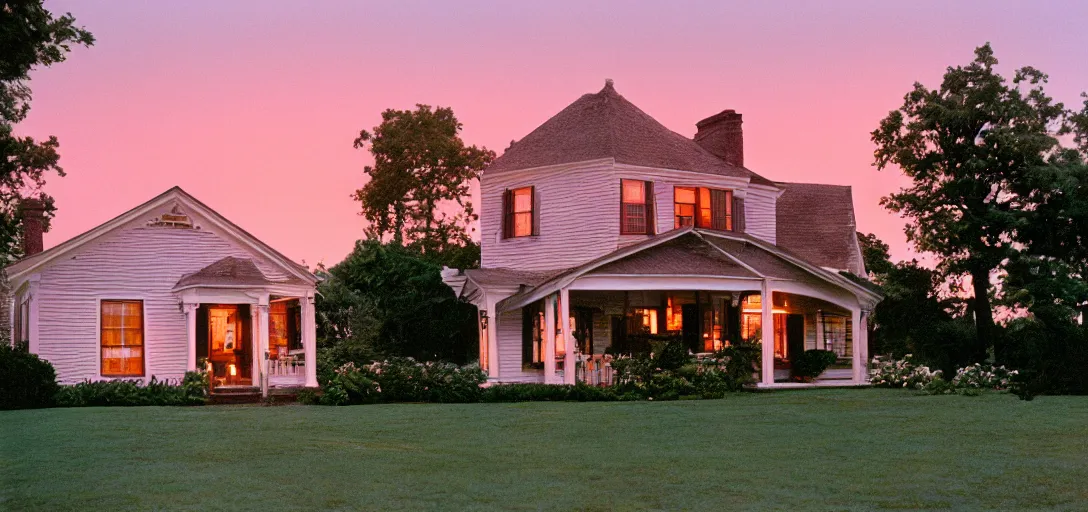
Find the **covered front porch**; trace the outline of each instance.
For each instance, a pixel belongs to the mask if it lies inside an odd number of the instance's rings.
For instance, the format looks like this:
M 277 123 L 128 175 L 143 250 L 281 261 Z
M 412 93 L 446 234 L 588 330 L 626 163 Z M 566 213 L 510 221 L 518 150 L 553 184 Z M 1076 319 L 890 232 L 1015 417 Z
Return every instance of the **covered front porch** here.
M 316 370 L 316 330 L 313 288 L 294 283 L 272 281 L 264 277 L 250 261 L 228 258 L 181 280 L 174 289 L 187 322 L 187 371 L 206 370 L 213 390 L 258 389 L 264 394 L 275 388 L 317 387 Z
M 867 287 L 827 269 L 819 268 L 764 242 L 742 235 L 724 235 L 685 229 L 652 238 L 576 268 L 545 275 L 492 270 L 469 272 L 459 284 L 453 274 L 446 276 L 480 306 L 480 362 L 493 380 L 503 382 L 586 383 L 603 386 L 611 383 L 610 362 L 618 356 L 649 353 L 651 341 L 681 342 L 695 356 L 711 355 L 736 342 L 758 342 L 761 346 L 761 362 L 753 372 L 760 387 L 864 385 L 867 381 L 867 314 L 881 297 Z M 791 373 L 794 358 L 806 350 L 829 350 L 837 356 L 835 364 L 817 378 L 799 382 Z

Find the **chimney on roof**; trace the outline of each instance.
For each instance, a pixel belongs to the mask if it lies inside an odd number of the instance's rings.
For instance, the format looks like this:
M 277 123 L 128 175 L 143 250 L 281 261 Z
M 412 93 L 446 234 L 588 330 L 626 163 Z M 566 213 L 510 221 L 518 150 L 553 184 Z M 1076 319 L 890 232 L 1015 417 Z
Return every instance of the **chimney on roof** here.
M 19 208 L 19 212 L 22 222 L 22 245 L 24 257 L 33 255 L 42 252 L 44 248 L 43 243 L 43 235 L 45 231 L 45 216 L 46 206 L 41 200 L 34 198 L 26 198 L 21 201 Z
M 742 115 L 730 108 L 696 123 L 697 132 L 693 140 L 708 151 L 729 163 L 739 167 L 744 167 L 744 158 L 742 124 Z

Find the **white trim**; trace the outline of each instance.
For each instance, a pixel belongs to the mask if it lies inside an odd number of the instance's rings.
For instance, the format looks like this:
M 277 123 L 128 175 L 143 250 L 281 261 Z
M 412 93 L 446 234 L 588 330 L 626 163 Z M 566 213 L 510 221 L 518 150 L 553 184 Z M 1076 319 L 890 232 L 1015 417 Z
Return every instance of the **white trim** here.
M 580 170 L 584 168 L 591 168 L 615 166 L 615 160 L 612 156 L 604 158 L 565 163 L 510 170 L 489 172 L 485 168 L 481 173 L 481 179 L 490 176 L 512 177 L 518 179 L 529 176 L 535 176 L 543 174 L 549 174 L 558 171 L 567 171 Z
M 774 385 L 774 329 L 773 296 L 774 290 L 770 287 L 769 280 L 763 279 L 760 295 L 761 295 L 761 384 L 766 385 Z
M 762 280 L 750 278 L 740 278 L 717 276 L 603 276 L 591 275 L 580 277 L 569 284 L 567 288 L 571 290 L 591 290 L 624 291 L 653 290 L 664 291 L 681 290 L 724 291 L 749 291 L 758 289 Z
M 27 281 L 27 286 L 25 292 L 27 308 L 27 330 L 28 352 L 35 354 L 40 354 L 40 330 L 39 326 L 40 314 L 40 286 L 41 274 L 37 273 L 30 276 Z
M 25 258 L 8 266 L 9 273 L 11 280 L 17 280 L 23 276 L 47 266 L 51 263 L 110 232 L 144 216 L 168 204 L 172 201 L 181 203 L 187 208 L 199 214 L 218 229 L 236 239 L 253 251 L 279 266 L 287 272 L 308 282 L 316 283 L 318 279 L 310 272 L 303 272 L 300 265 L 280 255 L 268 246 L 232 223 L 217 212 L 204 205 L 179 187 L 173 187 L 160 195 L 94 228 L 39 254 Z

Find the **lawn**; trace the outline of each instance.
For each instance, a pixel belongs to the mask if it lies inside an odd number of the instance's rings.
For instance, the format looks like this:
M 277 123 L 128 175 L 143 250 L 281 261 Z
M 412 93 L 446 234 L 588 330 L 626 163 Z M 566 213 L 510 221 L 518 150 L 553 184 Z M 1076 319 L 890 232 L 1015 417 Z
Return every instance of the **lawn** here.
M 336 408 L 315 406 L 156 408 L 95 408 L 0 412 L 0 510 L 118 509 L 218 509 L 243 510 L 338 509 L 510 509 L 514 510 L 745 509 L 942 509 L 1081 508 L 1088 502 L 1088 397 L 1042 397 L 1028 403 L 1000 393 L 980 397 L 920 396 L 901 391 L 872 389 L 747 393 L 710 401 L 615 403 L 549 403 L 446 405 L 410 404 Z

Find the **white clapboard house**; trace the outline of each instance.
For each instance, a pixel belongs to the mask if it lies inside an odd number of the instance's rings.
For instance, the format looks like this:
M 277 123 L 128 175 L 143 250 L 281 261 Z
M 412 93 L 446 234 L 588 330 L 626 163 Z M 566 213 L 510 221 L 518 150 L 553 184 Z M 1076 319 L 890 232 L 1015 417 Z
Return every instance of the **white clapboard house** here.
M 848 186 L 774 182 L 744 167 L 741 115 L 729 109 L 698 122 L 694 140 L 669 130 L 616 92 L 610 80 L 599 93 L 586 94 L 511 146 L 481 174 L 481 269 L 446 269 L 442 276 L 455 292 L 479 307 L 481 363 L 493 382 L 606 383 L 610 358 L 643 349 L 650 340 L 668 336 L 684 341 L 694 353 L 712 353 L 734 340 L 762 340 L 761 386 L 787 385 L 791 357 L 807 349 L 833 350 L 841 362 L 815 383 L 847 385 L 866 382 L 867 317 L 881 296 L 842 274 L 866 275 L 857 238 L 851 192 Z
M 42 252 L 40 204 L 24 205 L 24 248 L 27 256 L 5 268 L 10 288 L 11 338 L 54 365 L 61 383 L 113 379 L 180 379 L 187 370 L 210 367 L 215 387 L 257 387 L 263 383 L 273 387 L 317 386 L 314 300 L 316 277 L 305 268 L 266 245 L 177 186 L 91 230 Z

